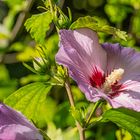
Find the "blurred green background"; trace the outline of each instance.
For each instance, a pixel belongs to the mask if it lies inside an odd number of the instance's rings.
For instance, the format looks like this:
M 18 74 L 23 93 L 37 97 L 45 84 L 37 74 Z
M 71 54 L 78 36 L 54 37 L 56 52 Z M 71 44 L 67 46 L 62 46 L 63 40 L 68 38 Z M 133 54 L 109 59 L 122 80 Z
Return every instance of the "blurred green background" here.
M 24 24 L 27 18 L 31 17 L 31 15 L 40 13 L 46 11 L 41 7 L 45 7 L 41 0 L 2 0 L 0 3 L 0 101 L 2 101 L 11 94 L 19 88 L 32 82 L 37 81 L 47 81 L 49 74 L 55 72 L 55 68 L 56 66 L 54 57 L 58 49 L 58 43 L 59 39 L 55 29 L 52 24 L 51 30 L 46 35 L 46 40 L 45 44 L 46 48 L 46 56 L 48 56 L 49 62 L 47 68 L 45 66 L 45 73 L 40 74 L 35 74 L 23 66 L 23 62 L 25 62 L 32 67 L 38 69 L 32 61 L 34 57 L 38 57 L 38 53 L 36 50 L 37 45 L 35 41 L 31 38 L 30 34 L 25 30 Z M 73 22 L 80 17 L 86 16 L 88 15 L 97 17 L 100 21 L 107 24 L 115 27 L 127 32 L 129 36 L 127 41 L 123 41 L 110 35 L 99 33 L 100 38 L 100 42 L 119 42 L 121 45 L 134 48 L 139 51 L 140 41 L 140 0 L 58 0 L 57 3 L 62 7 L 62 11 L 67 15 L 67 7 L 70 7 L 73 17 Z M 38 127 L 44 129 L 53 140 L 78 140 L 78 135 L 74 126 L 74 120 L 70 114 L 69 109 L 69 105 L 66 93 L 64 89 L 58 86 L 54 86 L 51 90 L 44 103 L 40 106 L 39 115 L 37 118 L 32 118 Z M 120 132 L 117 126 L 112 123 L 107 123 L 99 126 L 95 126 L 90 129 L 86 132 L 87 140 L 120 140 L 119 136 Z M 74 92 L 74 97 L 77 103 L 77 107 L 87 107 L 90 105 L 72 80 L 72 89 Z M 131 137 L 129 133 L 123 130 L 124 140 L 131 140 Z

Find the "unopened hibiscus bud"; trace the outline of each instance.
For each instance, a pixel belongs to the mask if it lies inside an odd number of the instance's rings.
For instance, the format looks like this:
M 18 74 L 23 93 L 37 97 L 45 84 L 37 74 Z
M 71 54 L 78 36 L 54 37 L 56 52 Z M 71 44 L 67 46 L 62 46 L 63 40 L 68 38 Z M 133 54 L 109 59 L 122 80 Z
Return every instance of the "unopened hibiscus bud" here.
M 2 103 L 0 103 L 0 140 L 43 140 L 43 138 L 40 134 L 35 126 L 33 125 L 20 113 L 7 106 Z
M 35 59 L 34 57 L 33 64 L 34 68 L 37 72 L 44 73 L 45 73 L 47 68 L 48 62 L 45 58 L 37 57 Z
M 63 15 L 60 15 L 59 20 L 58 18 L 58 23 L 60 28 L 68 28 L 70 26 L 70 22 L 67 16 Z
M 68 7 L 68 13 L 69 17 L 64 14 L 59 7 L 56 7 L 55 18 L 54 16 L 54 21 L 56 25 L 59 29 L 69 28 L 70 24 L 71 26 L 72 17 L 70 9 Z

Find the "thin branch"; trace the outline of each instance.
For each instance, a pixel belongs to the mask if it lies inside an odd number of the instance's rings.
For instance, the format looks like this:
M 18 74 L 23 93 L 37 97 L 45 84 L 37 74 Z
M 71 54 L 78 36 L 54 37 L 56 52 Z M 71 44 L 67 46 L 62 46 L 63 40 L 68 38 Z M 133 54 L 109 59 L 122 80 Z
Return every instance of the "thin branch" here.
M 68 80 L 68 78 L 65 82 L 65 86 L 68 96 L 70 103 L 71 107 L 75 107 L 75 105 L 72 93 L 70 86 L 70 84 Z

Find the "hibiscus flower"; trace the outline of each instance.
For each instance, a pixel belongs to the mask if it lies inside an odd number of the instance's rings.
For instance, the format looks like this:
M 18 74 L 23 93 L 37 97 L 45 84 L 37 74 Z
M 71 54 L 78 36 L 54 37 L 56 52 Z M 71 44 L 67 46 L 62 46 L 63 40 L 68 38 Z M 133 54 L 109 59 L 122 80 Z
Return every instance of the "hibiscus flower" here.
M 98 36 L 94 31 L 87 28 L 82 28 L 75 30 L 60 30 L 60 48 L 56 56 L 56 62 L 67 67 L 69 71 L 70 76 L 76 81 L 79 87 L 89 101 L 95 102 L 101 99 L 108 101 L 110 105 L 114 108 L 123 107 L 135 110 L 136 111 L 140 111 L 140 53 L 136 52 L 133 48 L 127 48 L 123 47 L 118 44 L 113 44 L 109 43 L 99 44 Z
M 43 138 L 39 133 L 37 129 L 20 113 L 7 106 L 2 103 L 0 103 L 0 140 L 43 140 Z

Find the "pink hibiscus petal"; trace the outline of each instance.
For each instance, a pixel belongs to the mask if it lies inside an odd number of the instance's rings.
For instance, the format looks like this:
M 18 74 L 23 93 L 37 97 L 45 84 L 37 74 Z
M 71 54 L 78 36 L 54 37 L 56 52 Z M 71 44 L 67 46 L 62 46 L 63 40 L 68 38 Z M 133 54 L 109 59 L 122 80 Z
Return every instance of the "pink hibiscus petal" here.
M 60 48 L 56 56 L 56 61 L 60 64 L 64 65 L 69 68 L 70 76 L 75 80 L 76 80 L 79 86 L 82 87 L 83 84 L 82 92 L 83 91 L 84 93 L 85 89 L 85 85 L 90 84 L 90 76 L 93 74 L 93 70 L 95 66 L 98 66 L 102 72 L 103 73 L 102 69 L 101 68 L 105 69 L 106 59 L 106 53 L 103 48 L 99 45 L 98 40 L 97 34 L 89 29 L 85 28 L 87 29 L 80 29 L 72 31 L 73 30 L 61 30 L 60 33 Z
M 136 111 L 140 111 L 140 94 L 136 92 L 132 91 L 127 91 L 129 92 L 124 91 L 126 92 L 121 92 L 118 97 L 117 95 L 115 98 L 109 100 L 109 102 L 113 108 L 117 108 L 122 107 L 128 108 Z
M 138 92 L 140 95 L 140 82 L 136 81 L 128 80 L 124 82 L 123 85 L 122 90 L 129 91 L 130 90 L 136 92 Z
M 7 106 L 2 103 L 0 103 L 0 140 L 20 140 L 18 139 L 23 140 L 43 140 L 43 138 L 39 133 L 37 129 L 20 113 Z
M 96 88 L 93 87 L 89 85 L 87 89 L 87 92 L 85 92 L 85 95 L 88 100 L 92 102 L 96 102 L 101 99 L 104 99 L 109 101 L 110 100 L 108 96 Z
M 3 140 L 41 140 L 41 139 L 43 140 L 41 135 L 37 134 L 35 131 L 28 127 L 23 125 L 17 124 L 13 124 L 9 125 L 4 125 L 0 127 L 0 139 Z

